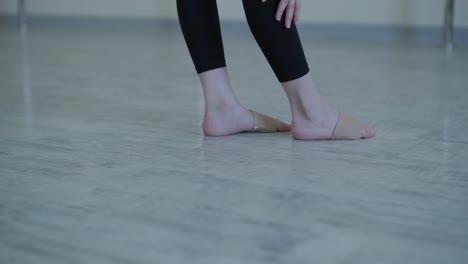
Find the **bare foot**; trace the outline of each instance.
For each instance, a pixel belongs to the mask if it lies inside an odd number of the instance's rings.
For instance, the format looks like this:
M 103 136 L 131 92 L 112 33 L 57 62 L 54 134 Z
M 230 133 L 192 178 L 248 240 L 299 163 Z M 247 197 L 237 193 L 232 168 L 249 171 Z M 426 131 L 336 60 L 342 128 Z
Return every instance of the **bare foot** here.
M 361 138 L 365 139 L 374 137 L 376 134 L 375 130 L 362 122 L 346 115 L 341 115 L 329 106 L 326 102 L 322 100 L 318 91 L 315 86 L 309 73 L 302 77 L 292 81 L 281 83 L 288 97 L 290 104 L 293 118 L 291 131 L 294 139 L 301 140 L 330 140 L 334 136 L 335 128 L 337 128 L 337 139 L 357 139 Z M 340 126 L 336 127 L 340 118 Z
M 209 136 L 224 136 L 249 131 L 255 128 L 253 113 L 250 111 L 240 106 L 232 106 L 224 105 L 211 109 L 207 109 L 205 112 L 204 119 L 202 125 L 204 135 Z M 281 120 L 277 120 L 273 125 L 278 132 L 285 132 L 290 131 L 291 127 L 287 124 L 280 121 Z
M 332 139 L 333 134 L 338 121 L 339 116 L 338 112 L 332 109 L 327 105 L 317 107 L 313 107 L 316 111 L 312 114 L 308 114 L 296 115 L 293 119 L 293 123 L 291 131 L 294 139 L 299 140 L 328 140 Z M 360 132 L 360 139 L 366 139 L 374 137 L 376 133 L 375 129 L 369 126 L 368 126 Z

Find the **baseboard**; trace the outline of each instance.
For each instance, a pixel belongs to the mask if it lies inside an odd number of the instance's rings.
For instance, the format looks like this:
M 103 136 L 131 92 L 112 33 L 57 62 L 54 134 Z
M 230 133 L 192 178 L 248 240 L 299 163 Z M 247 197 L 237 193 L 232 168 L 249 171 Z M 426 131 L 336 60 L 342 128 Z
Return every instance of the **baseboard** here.
M 438 27 L 408 26 L 372 25 L 350 24 L 326 24 L 302 23 L 299 28 L 301 34 L 313 37 L 322 38 L 344 39 L 376 41 L 399 41 L 425 43 L 441 43 L 442 29 Z M 42 16 L 31 16 L 27 18 L 28 27 L 62 27 L 87 30 L 135 31 L 147 31 L 172 30 L 178 26 L 177 20 L 173 19 L 129 18 L 76 17 Z M 246 22 L 240 21 L 222 21 L 223 30 L 227 30 L 241 34 L 246 33 L 250 34 Z M 455 41 L 458 46 L 468 46 L 468 28 L 461 28 L 455 28 Z M 16 16 L 0 15 L 0 25 L 13 25 L 17 24 Z

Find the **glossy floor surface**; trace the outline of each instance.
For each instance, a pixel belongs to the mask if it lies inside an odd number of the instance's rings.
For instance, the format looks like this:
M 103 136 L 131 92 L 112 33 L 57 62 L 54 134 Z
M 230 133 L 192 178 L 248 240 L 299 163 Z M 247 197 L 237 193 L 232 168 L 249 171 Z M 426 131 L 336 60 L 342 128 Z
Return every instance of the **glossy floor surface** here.
M 220 138 L 204 138 L 199 125 L 203 115 L 203 94 L 178 28 L 149 32 L 104 32 L 84 29 L 34 28 L 22 36 L 13 27 L 0 27 L 0 263 L 198 263 L 202 264 L 297 263 L 373 264 L 378 263 L 468 263 L 468 70 L 468 50 L 460 46 L 451 58 L 437 47 L 429 44 L 327 40 L 303 36 L 304 47 L 315 79 L 324 97 L 337 108 L 374 123 L 379 134 L 374 140 L 346 142 L 294 142 L 289 134 L 242 134 Z M 245 106 L 290 121 L 290 114 L 286 98 L 250 34 L 241 30 L 226 30 L 223 36 L 233 86 Z

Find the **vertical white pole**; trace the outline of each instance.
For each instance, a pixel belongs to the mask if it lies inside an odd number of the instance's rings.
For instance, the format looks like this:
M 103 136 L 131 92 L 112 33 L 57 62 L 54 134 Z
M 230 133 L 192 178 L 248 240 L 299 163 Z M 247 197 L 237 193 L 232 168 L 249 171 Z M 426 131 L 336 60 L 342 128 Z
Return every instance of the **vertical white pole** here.
M 27 27 L 26 8 L 26 0 L 18 0 L 17 5 L 17 13 L 18 21 L 21 31 L 26 31 Z
M 452 52 L 454 44 L 454 16 L 455 0 L 446 0 L 444 18 L 444 45 L 447 51 L 448 52 Z

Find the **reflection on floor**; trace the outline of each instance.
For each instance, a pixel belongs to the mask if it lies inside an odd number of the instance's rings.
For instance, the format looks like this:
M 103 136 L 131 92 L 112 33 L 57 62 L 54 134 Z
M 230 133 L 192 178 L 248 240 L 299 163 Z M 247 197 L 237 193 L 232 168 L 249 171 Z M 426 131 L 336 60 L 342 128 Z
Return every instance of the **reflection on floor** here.
M 5 263 L 298 263 L 468 263 L 468 140 L 465 134 L 468 128 L 468 50 L 460 47 L 450 59 L 437 47 L 426 45 L 327 40 L 303 36 L 306 53 L 317 83 L 324 97 L 334 106 L 375 124 L 379 134 L 375 140 L 347 142 L 294 142 L 288 133 L 272 134 L 242 134 L 221 138 L 204 138 L 199 127 L 203 112 L 203 94 L 178 28 L 157 32 L 105 32 L 81 30 L 34 28 L 22 36 L 8 26 L 0 30 L 0 262 Z M 290 121 L 287 99 L 250 34 L 226 31 L 224 37 L 226 54 L 233 85 L 245 106 Z

